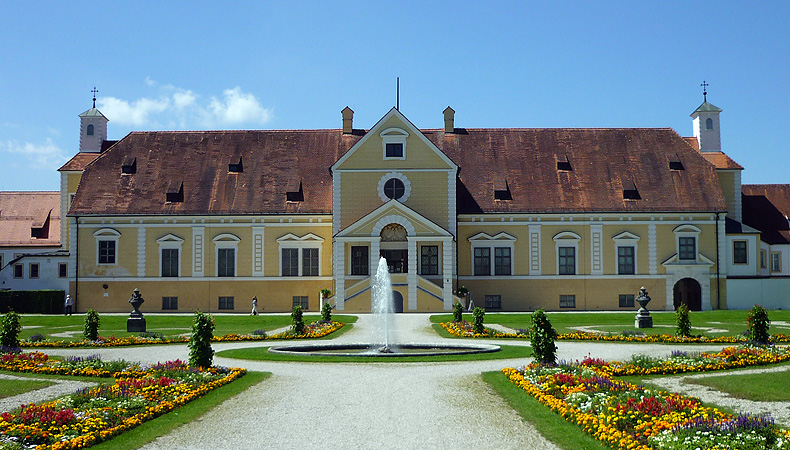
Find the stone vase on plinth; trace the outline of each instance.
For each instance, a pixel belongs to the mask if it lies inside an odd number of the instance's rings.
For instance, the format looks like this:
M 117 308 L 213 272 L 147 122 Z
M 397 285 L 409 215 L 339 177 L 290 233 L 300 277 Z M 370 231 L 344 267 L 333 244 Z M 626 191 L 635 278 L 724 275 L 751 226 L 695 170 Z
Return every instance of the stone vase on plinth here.
M 139 309 L 144 301 L 140 293 L 139 289 L 135 288 L 133 295 L 128 302 L 133 306 L 133 310 L 127 320 L 127 332 L 146 332 L 146 321 Z
M 646 306 L 651 300 L 644 286 L 641 288 L 636 300 L 639 303 L 640 307 L 636 316 L 635 321 L 635 328 L 653 328 L 653 320 Z

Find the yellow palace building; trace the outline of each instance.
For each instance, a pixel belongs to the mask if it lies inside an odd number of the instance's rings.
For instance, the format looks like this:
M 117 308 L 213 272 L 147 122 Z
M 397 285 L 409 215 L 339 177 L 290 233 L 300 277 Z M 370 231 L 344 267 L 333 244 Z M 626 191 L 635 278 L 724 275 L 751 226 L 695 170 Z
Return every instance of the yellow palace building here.
M 388 260 L 398 311 L 418 312 L 450 310 L 460 287 L 464 287 L 476 306 L 505 311 L 556 310 L 634 310 L 634 294 L 644 285 L 653 299 L 650 308 L 672 310 L 682 302 L 697 310 L 727 308 L 727 254 L 726 217 L 740 205 L 740 172 L 711 140 L 718 139 L 718 109 L 706 102 L 693 113 L 695 138 L 683 138 L 670 128 L 547 129 L 513 128 L 484 129 L 456 127 L 452 108 L 445 109 L 442 128 L 420 129 L 394 107 L 368 129 L 353 128 L 353 110 L 342 110 L 342 128 L 322 130 L 133 132 L 118 141 L 106 141 L 107 118 L 94 107 L 81 115 L 80 152 L 61 168 L 61 208 L 68 211 L 60 239 L 69 252 L 69 290 L 79 310 L 128 311 L 132 290 L 139 287 L 149 311 L 248 312 L 255 295 L 263 312 L 290 311 L 295 304 L 318 311 L 321 289 L 329 289 L 336 311 L 365 312 L 371 308 L 370 279 L 382 255 Z

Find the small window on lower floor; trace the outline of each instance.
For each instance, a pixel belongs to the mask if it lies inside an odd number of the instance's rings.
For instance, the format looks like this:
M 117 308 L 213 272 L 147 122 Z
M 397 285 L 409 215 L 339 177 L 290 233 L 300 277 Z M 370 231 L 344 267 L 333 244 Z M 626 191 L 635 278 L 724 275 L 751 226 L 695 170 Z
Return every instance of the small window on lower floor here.
M 501 309 L 501 295 L 485 295 L 485 310 L 497 310 Z
M 162 310 L 177 310 L 178 308 L 178 297 L 162 297 Z
M 29 266 L 29 278 L 34 279 L 35 279 L 39 278 L 40 270 L 40 265 L 37 263 L 31 263 Z
M 575 308 L 576 306 L 576 302 L 575 295 L 560 295 L 560 300 L 559 304 L 560 308 Z
M 234 297 L 219 297 L 219 300 L 218 309 L 223 310 L 230 310 L 234 309 Z
M 635 301 L 635 295 L 633 294 L 620 294 L 619 297 L 619 307 L 634 307 Z
M 68 267 L 67 263 L 59 263 L 58 269 L 59 277 L 60 278 L 66 278 L 68 275 Z
M 309 305 L 309 297 L 307 296 L 294 296 L 293 299 L 293 307 L 300 306 L 303 310 L 307 310 Z
M 19 279 L 23 278 L 24 274 L 24 265 L 22 264 L 15 264 L 14 267 L 14 277 L 15 279 Z

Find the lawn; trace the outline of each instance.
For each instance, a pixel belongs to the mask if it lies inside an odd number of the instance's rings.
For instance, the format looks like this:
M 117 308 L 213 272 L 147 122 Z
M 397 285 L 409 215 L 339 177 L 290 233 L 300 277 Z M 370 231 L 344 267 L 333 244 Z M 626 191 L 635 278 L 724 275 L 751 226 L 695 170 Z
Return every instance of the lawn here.
M 43 334 L 47 340 L 83 341 L 84 314 L 65 316 L 57 315 L 31 315 L 21 315 L 22 330 L 20 339 L 27 339 L 36 334 Z M 256 316 L 244 315 L 214 315 L 215 325 L 214 335 L 219 336 L 227 334 L 249 334 L 257 330 L 264 330 L 268 332 L 291 325 L 290 315 L 263 315 Z M 194 314 L 149 314 L 145 316 L 148 332 L 162 333 L 166 337 L 173 337 L 190 333 Z M 107 337 L 111 336 L 122 337 L 134 336 L 140 334 L 126 332 L 127 315 L 100 315 L 99 335 Z M 357 320 L 356 316 L 342 315 L 334 315 L 333 320 L 351 324 Z M 321 315 L 304 315 L 304 323 L 310 323 L 321 319 Z
M 584 331 L 598 331 L 619 334 L 626 330 L 635 331 L 634 322 L 636 310 L 631 313 L 609 312 L 602 313 L 546 312 L 547 316 L 558 333 L 569 333 L 580 331 L 578 327 L 584 327 Z M 690 315 L 693 335 L 702 334 L 706 336 L 736 336 L 746 331 L 746 317 L 749 311 L 721 310 L 693 312 Z M 499 324 L 516 330 L 530 328 L 530 313 L 485 313 L 485 324 Z M 651 311 L 655 328 L 639 329 L 646 334 L 674 334 L 676 321 L 674 312 L 658 311 Z M 768 312 L 771 322 L 770 333 L 790 334 L 790 310 L 773 310 Z M 452 322 L 452 314 L 431 315 L 431 323 Z M 470 321 L 472 317 L 470 313 L 464 313 L 464 319 Z
M 7 398 L 53 385 L 54 383 L 45 380 L 29 379 L 14 379 L 0 378 L 0 398 Z
M 790 392 L 787 388 L 788 370 L 778 372 L 771 372 L 751 374 L 737 374 L 733 373 L 725 375 L 700 378 L 686 378 L 683 383 L 707 386 L 720 391 L 728 393 L 733 397 L 755 401 L 790 401 Z

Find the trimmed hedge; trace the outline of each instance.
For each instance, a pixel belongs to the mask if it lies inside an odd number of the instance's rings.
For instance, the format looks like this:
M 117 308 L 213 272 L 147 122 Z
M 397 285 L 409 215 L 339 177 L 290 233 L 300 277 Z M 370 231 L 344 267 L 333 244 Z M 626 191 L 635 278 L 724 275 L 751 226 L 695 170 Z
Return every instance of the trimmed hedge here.
M 12 310 L 18 313 L 53 314 L 63 314 L 64 311 L 65 291 L 61 290 L 37 290 L 35 291 L 0 291 L 0 313 L 5 313 Z

